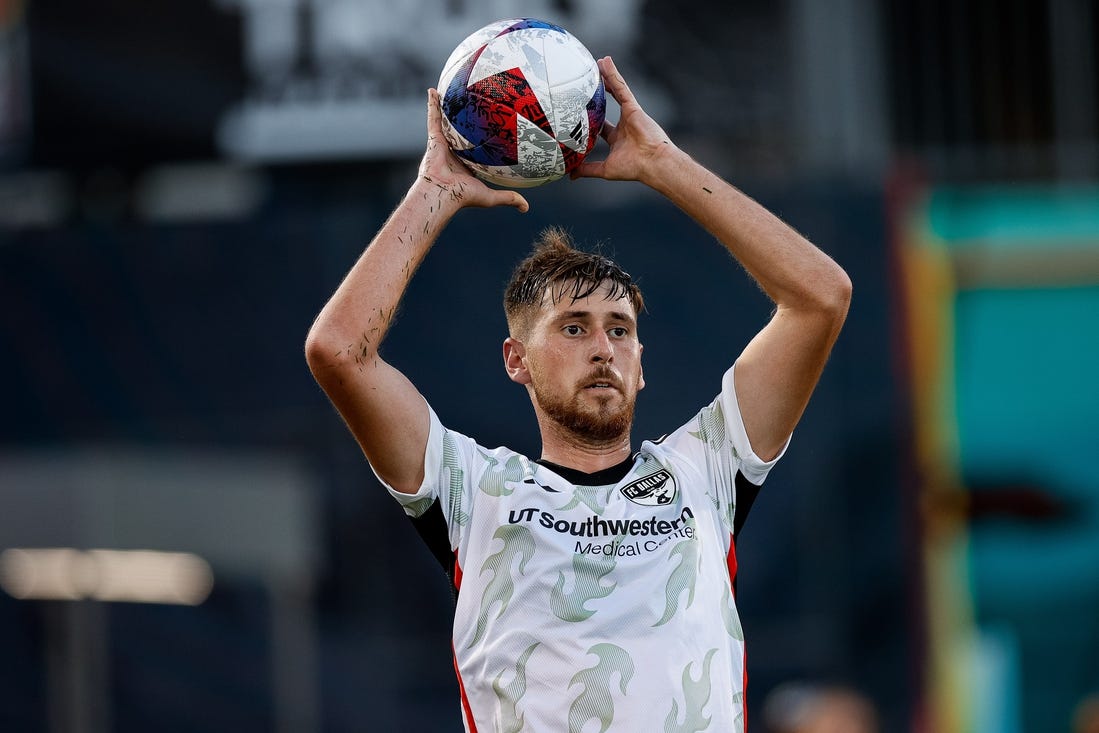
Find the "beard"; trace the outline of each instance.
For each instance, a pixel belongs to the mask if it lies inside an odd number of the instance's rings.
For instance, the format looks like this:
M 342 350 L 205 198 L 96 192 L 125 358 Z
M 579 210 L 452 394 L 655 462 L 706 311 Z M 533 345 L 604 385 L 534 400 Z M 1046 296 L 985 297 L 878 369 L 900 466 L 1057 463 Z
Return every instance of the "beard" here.
M 611 399 L 595 399 L 595 406 L 585 401 L 582 390 L 575 392 L 570 396 L 545 391 L 534 383 L 533 388 L 538 404 L 549 418 L 569 432 L 589 444 L 603 444 L 612 443 L 629 434 L 634 416 L 634 399 L 626 399 L 621 402 Z

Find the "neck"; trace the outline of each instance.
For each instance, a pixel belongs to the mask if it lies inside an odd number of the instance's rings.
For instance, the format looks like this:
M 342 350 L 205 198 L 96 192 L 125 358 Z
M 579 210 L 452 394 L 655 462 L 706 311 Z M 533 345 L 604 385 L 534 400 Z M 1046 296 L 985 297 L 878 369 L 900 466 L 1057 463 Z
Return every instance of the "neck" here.
M 593 473 L 616 465 L 627 459 L 631 454 L 631 442 L 628 430 L 618 437 L 609 441 L 592 441 L 564 428 L 557 423 L 540 416 L 539 422 L 542 439 L 541 459 L 586 473 Z

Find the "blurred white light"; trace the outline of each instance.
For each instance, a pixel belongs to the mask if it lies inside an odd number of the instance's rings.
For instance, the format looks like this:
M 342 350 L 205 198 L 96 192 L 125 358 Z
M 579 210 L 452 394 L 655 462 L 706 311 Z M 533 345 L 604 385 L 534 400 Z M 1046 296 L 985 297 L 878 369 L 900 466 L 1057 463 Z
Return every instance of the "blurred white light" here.
M 0 583 L 6 592 L 18 599 L 47 598 L 66 600 L 76 600 L 85 596 L 73 580 L 86 577 L 86 572 L 74 567 L 79 564 L 82 553 L 76 550 L 66 548 L 29 550 L 17 549 L 5 550 L 0 556 Z
M 265 182 L 259 172 L 238 167 L 218 164 L 179 164 L 154 168 L 143 175 L 135 192 L 135 205 L 140 216 L 151 221 L 180 221 L 242 218 L 252 213 L 260 204 L 265 194 Z
M 97 549 L 86 551 L 69 548 L 13 548 L 0 553 L 0 586 L 10 595 L 18 599 L 55 600 L 78 600 L 82 599 L 186 605 L 198 605 L 208 597 L 213 585 L 212 570 L 206 561 L 194 554 L 138 550 L 125 551 Z

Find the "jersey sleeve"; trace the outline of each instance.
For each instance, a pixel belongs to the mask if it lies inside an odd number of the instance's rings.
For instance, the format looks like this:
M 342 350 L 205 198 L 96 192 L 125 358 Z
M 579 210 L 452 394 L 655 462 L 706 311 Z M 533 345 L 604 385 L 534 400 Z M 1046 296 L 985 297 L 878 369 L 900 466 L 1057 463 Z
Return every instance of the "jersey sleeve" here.
M 685 424 L 662 441 L 662 445 L 686 458 L 701 474 L 702 484 L 714 505 L 732 531 L 737 502 L 737 476 L 757 487 L 763 483 L 772 468 L 784 454 L 789 444 L 789 438 L 777 456 L 769 461 L 764 461 L 753 451 L 745 429 L 735 390 L 735 364 L 723 374 L 720 393 Z
M 735 364 L 723 374 L 721 391 L 715 401 L 721 403 L 724 420 L 730 443 L 739 468 L 747 480 L 756 485 L 761 485 L 773 467 L 787 450 L 792 436 L 788 436 L 778 455 L 770 461 L 763 461 L 753 450 L 747 435 L 736 394 L 734 382 Z
M 424 456 L 424 479 L 414 495 L 397 491 L 375 472 L 377 478 L 402 507 L 407 516 L 415 521 L 422 518 L 437 505 L 445 522 L 451 548 L 457 547 L 461 528 L 467 524 L 471 513 L 474 494 L 470 489 L 472 475 L 475 470 L 476 445 L 471 438 L 445 428 L 432 408 L 428 405 L 430 428 Z

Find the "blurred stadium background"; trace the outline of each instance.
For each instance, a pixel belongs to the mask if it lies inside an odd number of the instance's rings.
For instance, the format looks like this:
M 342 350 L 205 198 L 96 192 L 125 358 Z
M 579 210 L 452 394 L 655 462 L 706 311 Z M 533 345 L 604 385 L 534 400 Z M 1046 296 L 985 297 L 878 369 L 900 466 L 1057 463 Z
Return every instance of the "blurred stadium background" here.
M 788 455 L 771 476 L 741 539 L 739 602 L 749 642 L 752 729 L 769 731 L 763 703 L 783 685 L 843 684 L 873 701 L 882 731 L 924 733 L 1064 733 L 1081 699 L 1099 689 L 1099 187 L 1099 9 L 1087 0 L 829 0 L 700 0 L 686 5 L 665 0 L 404 0 L 0 0 L 0 729 L 5 732 L 460 731 L 449 647 L 450 602 L 443 574 L 370 470 L 306 370 L 301 345 L 312 318 L 410 182 L 424 141 L 423 94 L 460 38 L 494 18 L 525 15 L 560 21 L 599 55 L 613 53 L 644 104 L 688 150 L 779 213 L 844 265 L 856 285 L 851 317 Z M 530 191 L 531 212 L 469 211 L 456 220 L 419 272 L 386 349 L 449 423 L 487 444 L 538 450 L 527 398 L 505 379 L 499 363 L 502 282 L 540 226 L 565 222 L 582 242 L 601 242 L 643 281 L 652 314 L 643 323 L 649 385 L 640 402 L 636 437 L 658 436 L 714 395 L 721 372 L 768 315 L 768 304 L 732 263 L 679 213 L 634 186 L 580 180 Z

